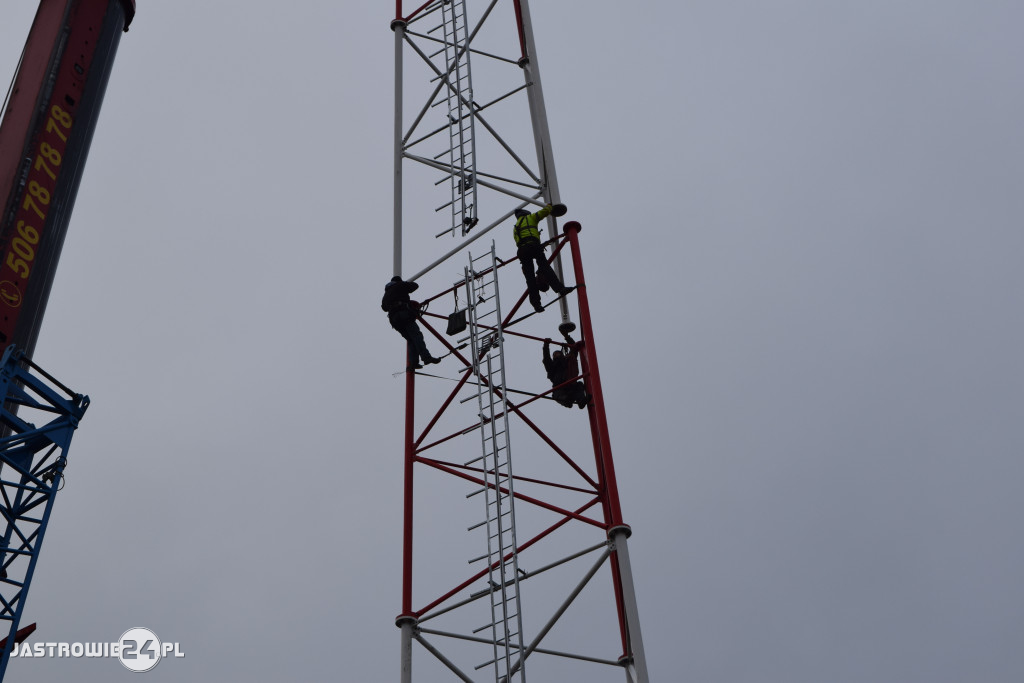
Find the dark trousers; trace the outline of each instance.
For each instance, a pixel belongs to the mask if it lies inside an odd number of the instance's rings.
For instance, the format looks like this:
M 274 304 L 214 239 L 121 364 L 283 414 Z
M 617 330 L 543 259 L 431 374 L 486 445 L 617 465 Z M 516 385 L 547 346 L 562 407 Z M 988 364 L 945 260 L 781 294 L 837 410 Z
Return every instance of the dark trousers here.
M 410 310 L 404 310 L 393 311 L 388 314 L 390 325 L 408 341 L 408 349 L 409 365 L 419 365 L 420 361 L 431 357 L 427 349 L 423 335 L 417 323 L 415 314 Z
M 556 293 L 561 294 L 567 291 L 547 260 L 542 245 L 538 242 L 520 243 L 517 254 L 520 261 L 526 282 L 530 302 L 537 309 L 541 304 L 538 288 L 537 277 L 538 273 Z
M 574 404 L 582 409 L 587 405 L 589 398 L 585 389 L 583 382 L 579 381 L 567 386 L 557 389 L 552 392 L 552 398 L 561 405 L 571 408 Z

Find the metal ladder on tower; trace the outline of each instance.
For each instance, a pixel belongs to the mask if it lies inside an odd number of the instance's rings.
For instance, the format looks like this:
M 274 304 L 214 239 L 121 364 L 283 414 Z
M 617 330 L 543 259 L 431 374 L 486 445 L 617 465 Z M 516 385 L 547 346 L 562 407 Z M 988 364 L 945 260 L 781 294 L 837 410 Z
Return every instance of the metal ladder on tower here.
M 490 252 L 476 258 L 471 255 L 464 275 L 468 304 L 468 323 L 477 392 L 477 405 L 479 411 L 482 455 L 465 464 L 483 471 L 484 486 L 470 493 L 467 497 L 483 494 L 486 502 L 485 519 L 468 530 L 485 527 L 487 532 L 487 553 L 471 560 L 488 562 L 488 587 L 486 591 L 490 596 L 490 621 L 473 632 L 478 633 L 490 628 L 493 641 L 493 658 L 477 666 L 478 670 L 493 664 L 496 681 L 508 681 L 518 668 L 520 680 L 524 681 L 521 607 L 520 603 L 518 557 L 516 541 L 511 453 L 508 426 L 502 319 L 498 283 L 498 264 L 493 241 Z
M 463 237 L 477 224 L 477 191 L 475 157 L 475 115 L 470 63 L 469 40 L 465 0 L 441 0 L 442 23 L 429 33 L 442 29 L 444 47 L 432 56 L 445 52 L 446 98 L 436 100 L 433 106 L 446 104 L 448 111 L 448 147 L 434 157 L 435 161 L 447 156 L 450 172 L 434 184 L 438 185 L 448 180 L 451 187 L 451 200 L 435 210 L 440 211 L 450 206 L 452 219 L 451 227 L 437 236 L 460 230 Z

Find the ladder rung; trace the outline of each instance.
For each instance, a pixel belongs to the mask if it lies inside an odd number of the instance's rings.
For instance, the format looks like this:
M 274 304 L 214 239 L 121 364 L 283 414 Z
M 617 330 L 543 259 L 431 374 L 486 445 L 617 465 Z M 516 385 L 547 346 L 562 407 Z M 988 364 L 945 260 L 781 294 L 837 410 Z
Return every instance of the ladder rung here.
M 503 620 L 498 620 L 493 622 L 487 623 L 473 630 L 473 633 L 478 633 L 487 629 L 497 627 L 495 626 L 503 625 Z M 497 586 L 493 587 L 497 589 Z M 497 642 L 501 642 L 500 640 Z
M 453 232 L 454 230 L 453 228 L 449 228 L 449 229 L 435 235 L 435 238 L 438 238 L 450 232 Z
M 474 425 L 463 430 L 461 434 L 463 435 L 468 434 L 473 431 L 482 427 L 482 424 L 479 423 Z M 475 462 L 481 458 L 476 459 L 470 462 Z
M 498 661 L 502 660 L 502 657 L 497 657 L 499 658 L 492 659 L 486 662 L 475 667 L 475 671 L 485 667 L 493 664 Z

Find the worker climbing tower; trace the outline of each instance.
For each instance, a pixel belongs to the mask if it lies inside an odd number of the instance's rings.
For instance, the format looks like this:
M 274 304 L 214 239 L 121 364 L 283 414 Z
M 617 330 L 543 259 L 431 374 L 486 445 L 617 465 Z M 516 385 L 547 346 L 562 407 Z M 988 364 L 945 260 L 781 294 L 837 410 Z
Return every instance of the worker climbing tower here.
M 396 357 L 396 369 L 405 386 L 402 597 L 396 624 L 401 630 L 401 680 L 521 681 L 578 680 L 648 682 L 627 540 L 631 532 L 621 513 L 582 260 L 580 223 L 558 223 L 573 206 L 559 194 L 528 0 L 429 0 L 411 10 L 398 0 L 392 26 L 395 42 L 394 251 L 393 274 L 420 284 L 419 323 L 438 364 L 422 368 Z M 538 214 L 539 247 L 555 274 L 520 261 L 512 234 L 517 215 Z

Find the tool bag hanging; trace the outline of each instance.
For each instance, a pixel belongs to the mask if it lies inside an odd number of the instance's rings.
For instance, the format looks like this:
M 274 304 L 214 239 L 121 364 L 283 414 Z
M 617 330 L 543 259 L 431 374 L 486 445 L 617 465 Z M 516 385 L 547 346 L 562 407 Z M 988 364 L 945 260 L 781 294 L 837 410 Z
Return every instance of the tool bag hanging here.
M 455 303 L 455 311 L 448 316 L 448 320 L 446 332 L 447 336 L 453 336 L 461 333 L 467 329 L 467 309 L 458 309 L 458 299 L 457 290 L 454 291 Z

